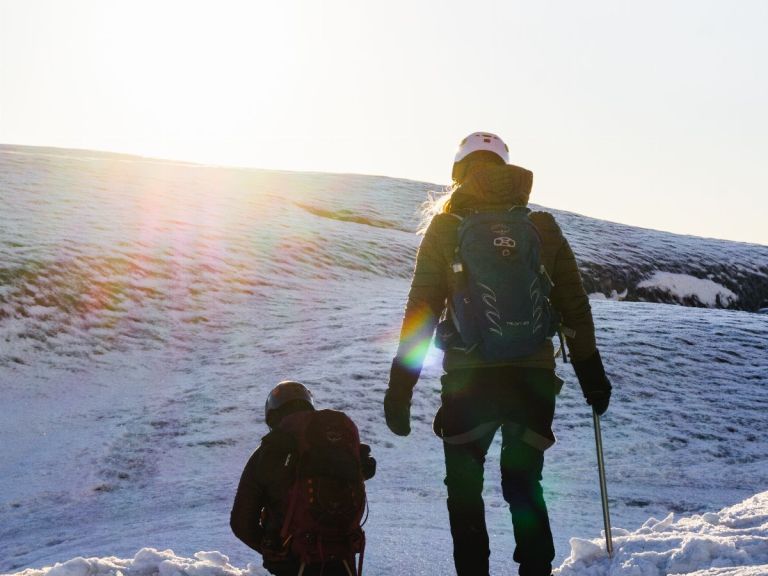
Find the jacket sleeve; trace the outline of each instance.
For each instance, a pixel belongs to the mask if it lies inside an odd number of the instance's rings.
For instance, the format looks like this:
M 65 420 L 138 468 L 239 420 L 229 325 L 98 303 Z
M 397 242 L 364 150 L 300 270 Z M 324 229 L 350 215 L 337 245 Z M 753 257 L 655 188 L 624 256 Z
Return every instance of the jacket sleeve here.
M 265 505 L 265 490 L 258 480 L 259 464 L 261 453 L 261 447 L 253 453 L 244 469 L 238 487 L 230 517 L 230 526 L 235 536 L 255 551 L 262 553 L 262 541 L 264 533 L 261 523 L 261 512 Z
M 582 283 L 580 272 L 573 252 L 567 240 L 561 234 L 559 245 L 555 257 L 552 279 L 554 286 L 551 293 L 551 301 L 556 310 L 560 313 L 569 351 L 573 360 L 577 361 L 585 359 L 593 355 L 596 351 L 595 332 L 591 308 L 588 297 Z
M 449 216 L 437 215 L 430 224 L 419 247 L 416 263 L 400 332 L 399 344 L 390 375 L 390 387 L 410 392 L 418 379 L 436 327 L 444 309 L 447 295 L 449 291 L 446 278 L 449 267 L 445 254 L 444 241 L 440 234 L 441 220 Z

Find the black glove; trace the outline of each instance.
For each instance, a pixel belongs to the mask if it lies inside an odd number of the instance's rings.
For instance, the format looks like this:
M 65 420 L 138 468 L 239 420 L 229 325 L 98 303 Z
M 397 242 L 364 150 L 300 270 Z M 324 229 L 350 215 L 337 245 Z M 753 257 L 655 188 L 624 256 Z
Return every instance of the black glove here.
M 411 393 L 404 394 L 390 388 L 385 392 L 384 405 L 385 416 L 387 425 L 394 434 L 401 436 L 406 436 L 410 434 L 410 409 Z
M 361 469 L 364 480 L 368 480 L 374 477 L 376 472 L 376 460 L 371 455 L 371 449 L 369 445 L 360 443 L 360 449 Z
M 584 395 L 588 405 L 592 406 L 597 414 L 601 415 L 607 410 L 610 399 L 612 387 L 610 382 L 605 373 L 602 361 L 598 350 L 593 355 L 584 360 L 571 360 Z
M 400 361 L 396 358 L 392 364 L 389 383 L 384 399 L 384 409 L 387 426 L 395 435 L 406 436 L 410 434 L 410 406 L 413 388 L 418 378 L 418 374 L 409 369 Z

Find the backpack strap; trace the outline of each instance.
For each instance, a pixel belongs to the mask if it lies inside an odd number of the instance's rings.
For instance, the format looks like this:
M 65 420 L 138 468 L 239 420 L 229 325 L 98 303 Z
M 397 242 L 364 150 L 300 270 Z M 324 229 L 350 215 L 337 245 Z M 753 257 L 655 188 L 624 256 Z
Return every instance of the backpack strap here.
M 296 490 L 290 490 L 290 498 L 287 511 L 283 521 L 283 525 L 281 529 L 280 536 L 283 548 L 287 549 L 293 537 L 293 534 L 288 534 L 288 530 L 296 508 L 297 498 L 298 498 Z M 298 479 L 298 471 L 299 469 L 297 461 L 296 470 L 296 479 Z
M 283 548 L 287 550 L 293 538 L 293 534 L 288 534 L 288 530 L 296 508 L 297 500 L 297 492 L 294 490 L 290 490 L 290 498 L 285 516 L 283 520 L 283 526 L 281 527 L 280 536 Z M 301 456 L 297 446 L 294 446 L 296 454 L 296 461 L 294 465 L 294 476 L 292 486 L 298 479 L 299 472 L 301 461 Z M 294 452 L 289 452 L 285 459 L 284 466 L 288 467 L 291 461 Z
M 365 532 L 361 530 L 362 534 L 361 535 L 362 540 L 361 542 L 361 546 L 359 554 L 357 572 L 357 576 L 362 576 L 365 549 L 366 545 L 366 541 Z

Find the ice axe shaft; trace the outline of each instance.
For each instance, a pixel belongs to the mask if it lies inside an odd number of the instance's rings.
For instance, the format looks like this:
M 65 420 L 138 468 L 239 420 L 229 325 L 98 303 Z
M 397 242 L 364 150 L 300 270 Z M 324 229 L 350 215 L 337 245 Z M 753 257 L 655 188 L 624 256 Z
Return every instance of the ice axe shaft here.
M 612 557 L 613 551 L 610 517 L 605 472 L 605 468 L 603 455 L 602 438 L 600 424 L 600 418 L 593 407 L 593 421 L 594 425 L 599 477 L 600 485 L 606 546 L 609 557 Z

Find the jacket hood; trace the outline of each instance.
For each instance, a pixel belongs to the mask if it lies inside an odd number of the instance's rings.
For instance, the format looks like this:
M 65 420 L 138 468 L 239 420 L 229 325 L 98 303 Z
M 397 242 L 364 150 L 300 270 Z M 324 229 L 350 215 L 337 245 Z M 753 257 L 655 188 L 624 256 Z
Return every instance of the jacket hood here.
M 451 197 L 451 210 L 453 211 L 484 206 L 527 206 L 532 186 L 533 173 L 525 168 L 513 165 L 489 165 L 472 173 L 465 182 L 454 191 Z

